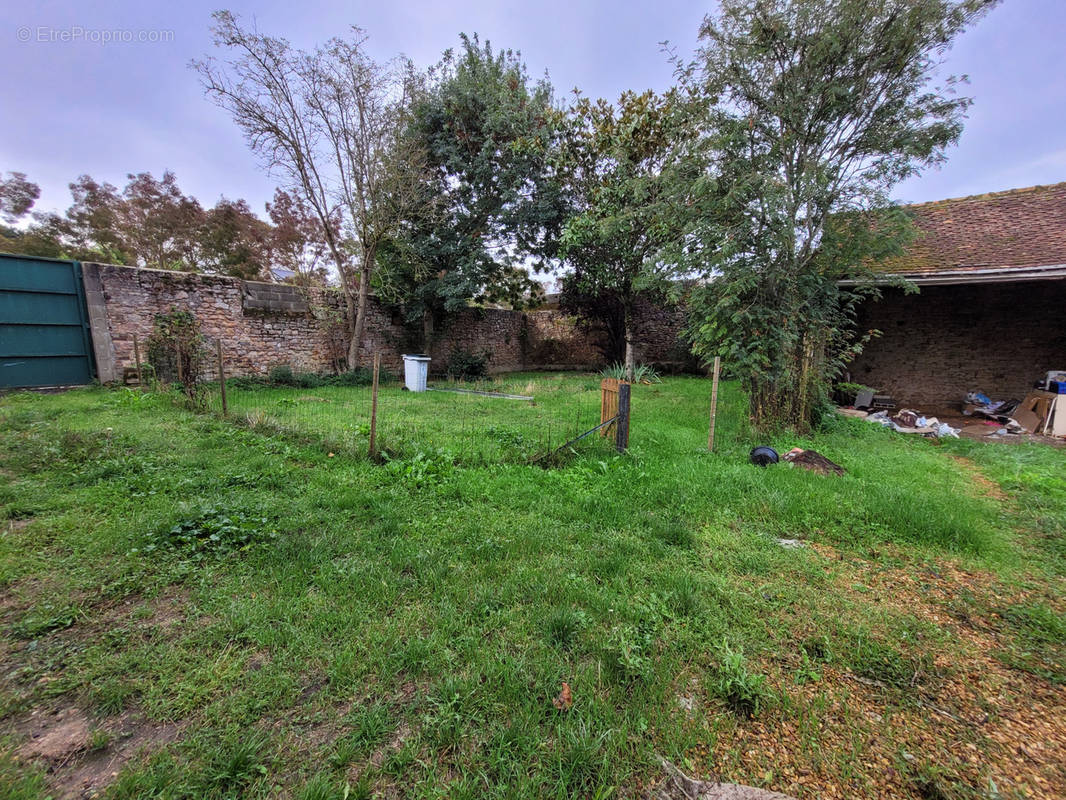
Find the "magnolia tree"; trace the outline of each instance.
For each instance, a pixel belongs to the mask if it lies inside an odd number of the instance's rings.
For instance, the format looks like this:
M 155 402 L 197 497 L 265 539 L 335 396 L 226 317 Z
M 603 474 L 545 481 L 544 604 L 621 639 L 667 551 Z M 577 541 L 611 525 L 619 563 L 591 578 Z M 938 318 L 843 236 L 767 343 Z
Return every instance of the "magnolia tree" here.
M 379 63 L 367 53 L 365 33 L 354 27 L 349 38 L 336 38 L 311 51 L 296 50 L 288 42 L 242 26 L 233 14 L 223 11 L 215 13 L 215 45 L 227 54 L 225 60 L 208 59 L 194 63 L 209 96 L 229 112 L 245 134 L 250 148 L 314 214 L 345 296 L 349 329 L 348 363 L 352 368 L 359 363 L 369 292 L 379 250 L 424 203 L 431 200 L 423 190 L 426 170 L 424 154 L 402 136 L 419 78 L 405 58 Z
M 957 36 L 995 4 L 995 0 L 722 0 L 717 16 L 705 18 L 697 60 L 681 72 L 710 102 L 703 125 L 713 143 L 716 209 L 690 236 L 689 264 L 707 278 L 691 299 L 692 331 L 696 353 L 706 358 L 721 354 L 748 390 L 752 417 L 757 427 L 809 425 L 849 349 L 843 343 L 857 297 L 855 289 L 841 288 L 841 279 L 863 280 L 871 265 L 906 242 L 907 227 L 887 199 L 893 185 L 944 159 L 946 148 L 958 139 L 969 99 L 955 95 L 955 78 L 936 79 L 942 56 Z

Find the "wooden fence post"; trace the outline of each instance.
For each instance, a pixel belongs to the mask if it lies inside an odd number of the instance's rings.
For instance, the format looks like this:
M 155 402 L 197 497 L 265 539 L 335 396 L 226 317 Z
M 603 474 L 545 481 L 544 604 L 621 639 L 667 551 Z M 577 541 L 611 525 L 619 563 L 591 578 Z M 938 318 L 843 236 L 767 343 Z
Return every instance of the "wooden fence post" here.
M 133 336 L 133 344 L 136 370 L 138 382 L 138 387 L 143 391 L 144 387 L 141 363 L 138 338 L 135 333 Z
M 228 411 L 226 381 L 224 370 L 223 352 L 221 339 L 217 339 L 217 355 L 219 382 L 221 394 L 222 412 L 224 417 L 228 415 Z
M 720 369 L 720 357 L 716 356 L 714 360 L 713 371 L 709 426 L 708 445 L 708 451 L 713 453 L 716 419 L 716 413 L 719 381 Z
M 616 450 L 623 453 L 628 447 L 630 412 L 631 385 L 621 381 L 618 386 L 618 419 L 616 425 Z
M 369 446 L 369 457 L 373 460 L 377 460 L 376 437 L 376 419 L 378 395 L 380 360 L 380 353 L 375 353 L 373 365 L 372 392 L 371 418 L 370 423 Z

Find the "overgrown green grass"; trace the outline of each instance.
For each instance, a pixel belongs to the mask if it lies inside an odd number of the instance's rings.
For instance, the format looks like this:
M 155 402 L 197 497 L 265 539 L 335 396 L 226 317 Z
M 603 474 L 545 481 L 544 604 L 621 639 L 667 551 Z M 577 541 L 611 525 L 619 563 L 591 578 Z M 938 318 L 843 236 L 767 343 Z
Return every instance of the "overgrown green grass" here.
M 772 665 L 786 665 L 800 686 L 831 668 L 897 687 L 904 704 L 918 677 L 936 678 L 932 655 L 959 645 L 938 627 L 840 588 L 841 569 L 811 548 L 783 549 L 777 538 L 803 539 L 886 564 L 902 553 L 922 564 L 948 557 L 998 573 L 1007 586 L 1061 585 L 1066 503 L 1062 450 L 959 442 L 940 447 L 843 417 L 810 439 L 776 438 L 769 445 L 813 447 L 848 470 L 840 479 L 750 464 L 742 398 L 734 385 L 724 384 L 718 416 L 717 453 L 705 452 L 709 381 L 685 377 L 634 388 L 631 452 L 621 457 L 599 442 L 557 470 L 493 461 L 490 448 L 459 458 L 464 402 L 480 429 L 520 430 L 531 418 L 567 429 L 573 409 L 599 408 L 597 377 L 525 375 L 508 379 L 506 388 L 536 395 L 536 404 L 387 389 L 382 401 L 420 429 L 381 466 L 334 448 L 329 432 L 359 407 L 355 387 L 269 391 L 281 410 L 316 406 L 304 428 L 296 415 L 283 435 L 174 408 L 168 401 L 103 390 L 11 395 L 0 400 L 0 488 L 3 663 L 0 715 L 9 724 L 48 704 L 77 704 L 99 720 L 133 709 L 149 719 L 182 723 L 179 741 L 127 764 L 108 792 L 114 798 L 342 797 L 368 796 L 390 785 L 404 797 L 625 797 L 657 771 L 658 755 L 683 765 L 694 748 L 726 747 L 736 724 L 767 709 L 791 715 L 795 701 L 764 676 Z M 1010 626 L 1040 633 L 1040 658 L 1017 661 L 1038 674 L 1064 653 L 1061 612 L 1039 597 L 1001 610 Z M 0 760 L 0 796 L 43 797 L 41 766 Z M 983 494 L 950 454 L 965 455 L 1015 497 L 1009 504 Z M 573 708 L 560 711 L 553 702 L 564 680 L 573 688 Z M 782 789 L 773 773 L 726 776 Z M 694 694 L 698 713 L 684 713 L 678 697 Z
M 391 459 L 423 456 L 461 466 L 492 466 L 503 463 L 525 464 L 537 460 L 600 422 L 600 378 L 593 376 L 569 377 L 540 374 L 518 375 L 475 382 L 435 381 L 427 393 L 411 393 L 395 382 L 380 386 L 376 429 L 378 450 Z M 371 425 L 371 389 L 367 386 L 320 386 L 313 389 L 254 385 L 239 380 L 231 382 L 227 397 L 229 414 L 237 422 L 267 432 L 278 432 L 321 443 L 330 450 L 352 456 L 367 455 Z M 212 413 L 221 413 L 222 406 L 217 384 L 205 384 L 202 402 Z M 583 442 L 584 451 L 599 443 L 601 452 L 608 449 L 597 436 Z M 127 391 L 128 403 L 144 402 L 134 390 Z M 514 398 L 535 397 L 533 402 Z

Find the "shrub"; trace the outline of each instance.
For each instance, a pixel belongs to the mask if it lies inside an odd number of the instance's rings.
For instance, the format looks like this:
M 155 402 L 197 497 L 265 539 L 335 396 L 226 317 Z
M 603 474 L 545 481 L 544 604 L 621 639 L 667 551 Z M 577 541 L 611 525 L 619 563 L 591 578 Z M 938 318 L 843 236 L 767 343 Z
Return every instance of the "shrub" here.
M 359 367 L 354 369 L 341 373 L 333 377 L 331 383 L 341 386 L 367 386 L 372 384 L 373 378 L 373 373 L 371 369 L 364 367 Z M 381 370 L 379 374 L 379 381 L 381 381 L 385 371 Z
M 372 384 L 373 378 L 373 371 L 367 367 L 360 367 L 335 375 L 322 375 L 311 372 L 294 372 L 290 365 L 279 365 L 274 367 L 269 371 L 267 380 L 270 385 L 303 388 L 318 388 L 324 386 L 368 386 Z M 387 383 L 395 379 L 387 370 L 381 369 L 379 373 L 379 383 Z
M 291 366 L 287 365 L 277 365 L 270 369 L 268 375 L 268 380 L 273 384 L 278 385 L 295 386 L 295 375 Z
M 155 315 L 153 331 L 146 341 L 146 354 L 153 374 L 160 380 L 175 381 L 179 380 L 179 362 L 180 366 L 180 381 L 185 394 L 190 400 L 197 401 L 201 369 L 206 359 L 207 352 L 204 337 L 193 313 L 172 307 L 169 313 Z
M 654 368 L 649 365 L 643 364 L 637 364 L 634 369 L 633 383 L 662 383 L 661 378 L 658 372 Z M 620 380 L 626 380 L 626 371 L 625 364 L 621 363 L 616 363 L 607 367 L 600 372 L 602 378 L 612 378 Z
M 486 350 L 478 354 L 461 349 L 456 349 L 450 353 L 446 370 L 448 376 L 454 380 L 473 381 L 480 380 L 488 377 L 488 362 L 492 352 Z

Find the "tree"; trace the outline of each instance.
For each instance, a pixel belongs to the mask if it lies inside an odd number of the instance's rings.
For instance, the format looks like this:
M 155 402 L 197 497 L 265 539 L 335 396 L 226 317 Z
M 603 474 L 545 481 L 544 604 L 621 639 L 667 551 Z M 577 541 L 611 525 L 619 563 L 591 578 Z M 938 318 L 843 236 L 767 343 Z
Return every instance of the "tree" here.
M 561 209 L 553 202 L 547 167 L 559 117 L 552 105 L 552 87 L 546 79 L 532 83 L 518 52 L 492 49 L 491 43 L 463 35 L 461 49 L 444 53 L 414 107 L 406 138 L 426 154 L 429 178 L 423 190 L 437 201 L 423 215 L 410 218 L 390 247 L 387 272 L 381 276 L 382 293 L 404 307 L 409 322 L 421 321 L 427 350 L 435 322 L 471 303 L 506 303 L 519 308 L 539 295 L 539 285 L 530 275 L 527 262 L 535 264 L 554 254 L 555 237 L 562 221 Z
M 354 27 L 350 39 L 337 38 L 310 52 L 293 49 L 286 41 L 243 28 L 233 14 L 223 11 L 214 13 L 214 44 L 232 54 L 223 64 L 211 59 L 194 62 L 209 96 L 232 114 L 252 149 L 270 170 L 280 173 L 288 189 L 299 195 L 317 219 L 345 295 L 350 329 L 349 366 L 359 363 L 368 294 L 379 250 L 425 197 L 422 188 L 424 157 L 398 134 L 404 129 L 417 77 L 408 61 L 401 59 L 379 64 L 366 53 L 366 34 Z
M 605 328 L 609 344 L 621 335 L 626 374 L 633 380 L 638 329 L 637 306 L 640 296 L 662 296 L 676 270 L 676 260 L 671 254 L 684 238 L 686 225 L 698 206 L 693 203 L 702 178 L 693 167 L 694 118 L 676 90 L 663 95 L 623 93 L 617 105 L 580 97 L 570 111 L 570 121 L 560 151 L 561 169 L 573 213 L 562 232 L 560 255 L 572 269 L 563 279 L 563 304 Z
M 273 231 L 270 225 L 259 219 L 244 200 L 231 201 L 224 198 L 205 213 L 198 239 L 201 269 L 206 272 L 230 276 L 248 280 L 270 280 L 269 270 L 273 253 Z
M 205 213 L 196 198 L 184 195 L 178 186 L 176 176 L 167 169 L 159 181 L 149 173 L 129 174 L 127 184 L 122 194 L 122 202 L 116 206 L 113 223 L 124 250 L 132 254 L 137 264 L 150 268 L 197 271 L 201 265 L 200 239 L 205 221 Z
M 945 149 L 959 138 L 969 99 L 954 95 L 955 78 L 932 86 L 944 52 L 958 35 L 995 4 L 996 0 L 722 0 L 718 16 L 705 18 L 701 31 L 702 49 L 686 73 L 714 103 L 704 123 L 716 149 L 717 214 L 703 222 L 696 264 L 708 279 L 703 289 L 694 293 L 692 331 L 696 353 L 706 359 L 720 353 L 741 377 L 749 395 L 752 418 L 759 428 L 784 424 L 802 428 L 812 421 L 833 377 L 851 351 L 841 345 L 859 294 L 839 285 L 842 278 L 862 279 L 878 259 L 901 248 L 908 233 L 887 198 L 891 186 L 945 159 Z
M 27 228 L 10 227 L 18 223 L 29 213 L 40 195 L 39 186 L 29 181 L 26 174 L 21 172 L 9 172 L 6 179 L 0 175 L 0 217 L 7 225 L 0 225 L 0 251 L 21 253 L 55 258 L 61 254 L 61 248 L 54 238 L 41 235 L 41 231 L 37 230 L 33 227 Z
M 73 201 L 64 218 L 54 214 L 38 217 L 37 223 L 52 230 L 70 256 L 84 260 L 95 260 L 160 269 L 197 271 L 201 260 L 200 241 L 206 216 L 198 201 L 182 192 L 173 173 L 166 170 L 160 180 L 149 173 L 128 174 L 128 183 L 121 192 L 108 182 L 100 183 L 88 175 L 83 175 L 70 185 Z
M 306 287 L 327 284 L 328 272 L 324 265 L 328 258 L 328 246 L 319 222 L 306 204 L 300 198 L 281 189 L 276 189 L 273 202 L 267 204 L 267 212 L 273 225 L 271 232 L 271 250 L 273 263 L 282 269 L 292 273 L 291 282 Z
M 70 252 L 80 258 L 93 259 L 119 264 L 136 264 L 136 256 L 122 232 L 123 207 L 124 201 L 118 189 L 109 183 L 99 183 L 88 175 L 82 175 L 69 185 L 73 201 L 64 218 L 54 214 L 38 221 L 51 227 Z
M 38 185 L 29 181 L 26 174 L 21 172 L 9 172 L 6 180 L 0 175 L 0 218 L 10 224 L 16 223 L 29 212 L 40 195 L 40 189 Z

